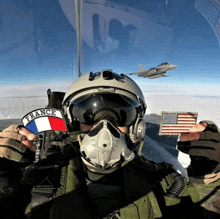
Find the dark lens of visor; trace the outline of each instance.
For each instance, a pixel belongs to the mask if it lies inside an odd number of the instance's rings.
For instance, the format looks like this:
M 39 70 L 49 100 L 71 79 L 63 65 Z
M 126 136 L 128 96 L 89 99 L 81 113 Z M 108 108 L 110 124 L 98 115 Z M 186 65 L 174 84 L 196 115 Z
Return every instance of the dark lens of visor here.
M 101 119 L 106 117 L 111 118 L 116 122 L 117 122 L 118 126 L 124 126 L 131 125 L 135 121 L 137 114 L 137 110 L 139 106 L 139 102 L 137 100 L 133 100 L 123 95 L 115 94 L 96 94 L 92 95 L 85 95 L 76 99 L 71 103 L 72 105 L 71 114 L 80 122 L 88 125 L 92 125 Z

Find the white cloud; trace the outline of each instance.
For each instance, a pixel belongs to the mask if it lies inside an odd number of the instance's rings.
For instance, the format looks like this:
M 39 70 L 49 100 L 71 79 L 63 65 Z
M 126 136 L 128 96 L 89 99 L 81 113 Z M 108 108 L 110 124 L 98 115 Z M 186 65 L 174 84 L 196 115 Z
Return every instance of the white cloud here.
M 195 95 L 214 96 L 220 96 L 220 87 L 212 86 L 196 86 L 192 85 L 188 86 L 170 85 L 152 84 L 146 84 L 140 83 L 140 86 L 143 92 L 148 94 L 149 93 L 163 93 L 168 94 L 166 93 L 173 94 L 188 94 Z
M 49 88 L 53 91 L 67 91 L 71 83 L 50 83 L 46 84 L 41 84 L 19 85 L 12 85 L 8 86 L 6 85 L 0 86 L 0 119 L 8 119 L 21 118 L 29 112 L 38 108 L 44 107 L 48 104 L 47 95 L 47 89 Z
M 176 86 L 154 85 L 149 85 L 145 86 L 141 86 L 147 103 L 147 113 L 154 113 L 159 114 L 163 111 L 183 111 L 198 112 L 198 121 L 206 119 L 211 120 L 215 122 L 220 125 L 220 118 L 218 114 L 220 110 L 220 94 L 219 89 L 215 90 L 217 88 L 208 88 L 202 89 L 202 87 L 192 90 L 192 88 Z M 47 105 L 47 96 L 46 92 L 49 87 L 54 91 L 67 91 L 71 83 L 56 83 L 52 84 L 47 84 L 38 85 L 38 84 L 22 86 L 20 85 L 0 86 L 0 119 L 18 118 L 22 118 L 25 114 L 33 110 Z M 189 93 L 185 92 L 187 88 Z M 212 94 L 212 96 L 208 96 L 208 94 Z
M 39 96 L 43 96 L 47 95 L 47 89 L 49 88 L 53 90 L 51 91 L 67 91 L 69 87 L 72 84 L 69 82 L 67 83 L 55 83 L 39 84 L 21 85 L 0 85 L 0 97 L 22 97 Z

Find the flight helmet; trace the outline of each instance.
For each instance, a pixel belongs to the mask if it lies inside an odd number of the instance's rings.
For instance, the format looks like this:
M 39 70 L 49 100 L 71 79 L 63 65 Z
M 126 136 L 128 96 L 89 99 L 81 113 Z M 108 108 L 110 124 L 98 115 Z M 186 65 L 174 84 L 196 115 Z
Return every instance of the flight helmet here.
M 80 77 L 72 84 L 67 92 L 64 97 L 63 104 L 64 108 L 64 112 L 69 119 L 69 123 L 78 122 L 89 125 L 92 125 L 96 123 L 102 118 L 107 117 L 114 121 L 119 126 L 129 126 L 134 125 L 137 120 L 143 118 L 146 110 L 146 105 L 144 97 L 142 92 L 138 85 L 129 77 L 127 75 L 114 73 L 112 70 L 103 70 L 100 72 L 93 73 L 91 72 L 86 74 Z

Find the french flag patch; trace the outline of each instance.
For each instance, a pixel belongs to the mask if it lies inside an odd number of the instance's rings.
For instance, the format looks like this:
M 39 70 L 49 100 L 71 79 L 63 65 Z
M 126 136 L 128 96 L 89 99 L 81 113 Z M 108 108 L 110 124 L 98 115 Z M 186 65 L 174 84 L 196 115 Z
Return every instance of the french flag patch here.
M 67 128 L 62 111 L 57 109 L 51 108 L 41 108 L 43 109 L 38 109 L 30 112 L 24 116 L 21 120 L 25 128 L 26 128 L 35 134 L 46 131 L 59 131 L 68 132 Z

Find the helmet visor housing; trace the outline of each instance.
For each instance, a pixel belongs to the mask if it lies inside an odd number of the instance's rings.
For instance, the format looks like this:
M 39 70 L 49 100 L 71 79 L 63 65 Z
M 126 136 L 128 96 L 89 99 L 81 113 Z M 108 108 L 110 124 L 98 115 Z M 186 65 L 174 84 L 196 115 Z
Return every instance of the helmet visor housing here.
M 128 126 L 134 123 L 137 117 L 140 106 L 140 102 L 136 99 L 132 99 L 123 95 L 119 94 L 111 93 L 100 93 L 94 94 L 95 93 L 91 94 L 85 95 L 76 99 L 71 103 L 70 112 L 72 117 L 76 119 L 80 122 L 88 125 L 92 125 L 104 118 L 108 118 L 116 122 L 118 126 Z

